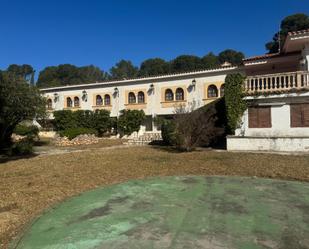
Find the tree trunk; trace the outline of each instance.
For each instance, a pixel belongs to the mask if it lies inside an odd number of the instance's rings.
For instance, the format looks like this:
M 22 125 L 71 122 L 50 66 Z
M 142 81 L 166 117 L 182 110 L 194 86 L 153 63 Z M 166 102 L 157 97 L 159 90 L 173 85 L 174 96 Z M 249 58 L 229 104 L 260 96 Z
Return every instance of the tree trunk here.
M 0 126 L 0 151 L 2 151 L 10 147 L 12 143 L 11 138 L 13 131 L 14 130 L 10 127 L 6 127 Z

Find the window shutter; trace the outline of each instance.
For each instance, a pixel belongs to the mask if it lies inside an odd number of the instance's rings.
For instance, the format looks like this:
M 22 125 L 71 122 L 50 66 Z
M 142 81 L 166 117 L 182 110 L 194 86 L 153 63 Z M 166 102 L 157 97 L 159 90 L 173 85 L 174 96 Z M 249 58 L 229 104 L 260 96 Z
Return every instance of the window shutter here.
M 270 128 L 271 126 L 271 107 L 260 107 L 258 108 L 259 114 L 258 113 L 259 124 L 259 128 Z
M 291 127 L 302 127 L 302 105 L 300 104 L 291 104 L 290 107 L 290 113 L 291 123 Z
M 305 127 L 309 127 L 309 105 L 307 102 L 306 104 L 302 104 L 302 126 Z
M 258 128 L 258 109 L 254 107 L 250 107 L 248 110 L 249 124 L 249 128 Z

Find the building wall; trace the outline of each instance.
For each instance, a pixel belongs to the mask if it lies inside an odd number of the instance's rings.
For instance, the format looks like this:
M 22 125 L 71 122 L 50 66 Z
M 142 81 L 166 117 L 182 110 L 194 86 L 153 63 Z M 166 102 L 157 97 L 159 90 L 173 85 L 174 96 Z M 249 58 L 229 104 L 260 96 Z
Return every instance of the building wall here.
M 309 136 L 309 127 L 307 128 L 291 127 L 290 114 L 290 104 L 286 103 L 285 104 L 275 105 L 271 106 L 271 128 L 249 128 L 248 113 L 248 109 L 244 114 L 242 118 L 242 122 L 241 127 L 236 130 L 235 133 L 236 136 L 259 137 L 290 137 L 288 136 L 297 137 Z
M 304 93 L 286 94 L 267 96 L 260 96 L 256 98 L 252 97 L 247 98 L 248 103 L 260 106 L 271 106 L 271 128 L 249 128 L 249 123 L 248 110 L 244 112 L 240 127 L 235 132 L 235 136 L 227 136 L 227 149 L 234 151 L 281 151 L 302 152 L 309 151 L 309 127 L 291 127 L 290 108 L 290 104 L 295 103 L 309 103 L 309 92 L 302 92 Z
M 309 152 L 309 137 L 241 137 L 233 136 L 227 138 L 227 149 L 231 151 L 274 151 L 295 152 Z
M 111 111 L 111 116 L 117 116 L 122 109 L 140 109 L 144 110 L 146 115 L 169 115 L 174 113 L 177 106 L 183 105 L 189 108 L 194 103 L 195 108 L 197 108 L 216 99 L 216 98 L 207 98 L 207 87 L 212 84 L 218 86 L 218 97 L 220 97 L 220 86 L 224 83 L 226 75 L 232 71 L 228 70 L 224 71 L 213 72 L 210 74 L 206 73 L 202 75 L 196 75 L 181 77 L 163 78 L 158 81 L 154 80 L 146 80 L 142 82 L 135 81 L 127 82 L 125 81 L 94 85 L 89 86 L 85 85 L 83 87 L 77 86 L 66 88 L 43 89 L 44 97 L 52 99 L 52 110 L 49 111 L 68 109 L 75 110 L 81 109 L 85 110 L 106 109 Z M 177 87 L 181 87 L 184 91 L 184 101 L 164 101 L 164 91 L 169 88 L 175 93 Z M 145 94 L 145 104 L 128 104 L 128 93 L 132 92 L 136 93 L 136 99 L 138 91 L 143 91 Z M 106 107 L 102 106 L 99 107 L 95 105 L 95 98 L 97 94 L 100 94 L 103 98 L 105 94 L 109 94 L 111 97 L 111 105 Z M 66 96 L 70 96 L 73 100 L 76 95 L 80 100 L 80 107 L 76 108 L 67 108 L 66 103 Z M 87 93 L 87 101 L 82 99 L 84 89 Z M 56 102 L 54 96 L 54 95 L 56 93 L 60 96 Z M 115 95 L 115 88 L 117 87 L 119 91 L 118 96 Z M 192 87 L 192 80 L 196 81 L 195 87 Z M 152 83 L 153 85 L 153 91 L 149 91 Z M 232 69 L 233 73 L 236 70 Z

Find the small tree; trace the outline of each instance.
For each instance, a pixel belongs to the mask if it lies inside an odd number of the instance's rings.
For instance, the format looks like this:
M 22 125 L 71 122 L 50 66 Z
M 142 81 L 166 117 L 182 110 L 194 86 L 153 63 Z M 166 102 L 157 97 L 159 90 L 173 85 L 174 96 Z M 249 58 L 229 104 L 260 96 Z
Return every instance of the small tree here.
M 224 99 L 221 98 L 202 107 L 194 111 L 194 105 L 188 108 L 181 107 L 176 109 L 174 119 L 170 120 L 166 120 L 162 122 L 162 135 L 163 141 L 167 144 L 175 146 L 178 149 L 182 151 L 191 151 L 198 147 L 202 147 L 209 146 L 219 141 L 224 137 L 226 124 Z
M 56 111 L 53 113 L 54 117 L 53 123 L 56 130 L 59 131 L 71 128 L 75 128 L 77 127 L 76 120 L 74 114 L 71 110 L 58 110 L 60 111 Z
M 16 126 L 21 122 L 25 120 L 32 120 L 35 118 L 40 118 L 45 116 L 45 109 L 46 101 L 41 95 L 37 88 L 26 83 L 25 79 L 13 73 L 9 72 L 0 72 L 0 150 L 8 148 L 11 144 L 11 136 Z
M 126 135 L 129 135 L 136 131 L 137 132 L 138 132 L 142 123 L 145 119 L 145 114 L 143 110 L 122 110 L 120 113 L 117 124 L 119 131 Z
M 225 94 L 224 98 L 225 98 L 226 113 L 227 119 L 228 133 L 233 134 L 234 134 L 236 129 L 239 125 L 243 114 L 247 107 L 247 105 L 244 99 L 242 98 L 244 97 L 243 86 L 245 78 L 242 74 L 238 73 L 237 74 L 233 74 L 227 75 L 226 79 L 225 80 Z
M 99 136 L 101 136 L 105 134 L 106 132 L 111 131 L 111 130 L 113 126 L 113 121 L 110 117 L 110 112 L 106 110 L 97 110 L 94 112 L 93 123 L 93 127 L 96 131 L 97 130 Z

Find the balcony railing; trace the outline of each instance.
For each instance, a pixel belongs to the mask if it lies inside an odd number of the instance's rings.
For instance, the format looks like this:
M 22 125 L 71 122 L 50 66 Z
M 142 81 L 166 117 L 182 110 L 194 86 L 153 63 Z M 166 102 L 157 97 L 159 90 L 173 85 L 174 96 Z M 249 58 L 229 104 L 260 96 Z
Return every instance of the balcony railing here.
M 264 75 L 250 76 L 246 78 L 245 85 L 245 91 L 250 94 L 254 93 L 273 92 L 280 92 L 289 91 L 293 89 L 300 89 L 309 88 L 309 71 L 299 71 L 297 72 L 293 72 L 273 74 Z

